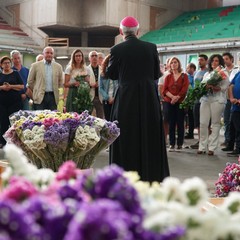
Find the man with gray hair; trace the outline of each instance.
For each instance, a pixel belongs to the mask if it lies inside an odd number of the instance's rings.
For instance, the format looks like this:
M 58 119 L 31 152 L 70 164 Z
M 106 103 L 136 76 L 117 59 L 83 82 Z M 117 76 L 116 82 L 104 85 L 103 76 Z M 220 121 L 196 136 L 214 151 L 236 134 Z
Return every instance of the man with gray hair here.
M 120 26 L 120 33 L 125 41 L 111 48 L 109 64 L 106 73 L 109 78 L 115 80 L 119 80 L 119 86 L 115 96 L 111 116 L 112 121 L 117 120 L 120 131 L 120 135 L 110 147 L 110 164 L 117 164 L 122 167 L 127 171 L 137 171 L 143 181 L 156 181 L 161 182 L 165 177 L 169 176 L 169 171 L 165 140 L 163 128 L 162 116 L 160 102 L 154 80 L 158 79 L 160 76 L 159 58 L 156 45 L 136 39 L 139 31 L 139 23 L 134 17 L 128 16 L 121 21 Z
M 96 116 L 100 118 L 104 118 L 104 115 L 102 103 L 102 98 L 99 92 L 99 83 L 101 70 L 99 65 L 98 64 L 98 55 L 97 51 L 91 51 L 89 54 L 89 59 L 90 63 L 88 66 L 88 67 L 90 74 L 90 79 L 89 83 L 91 88 L 90 93 L 91 98 L 93 102 L 93 105 L 96 111 Z
M 45 58 L 44 57 L 43 54 L 38 54 L 36 57 L 36 62 L 41 61 Z
M 35 110 L 45 110 L 43 109 L 55 110 L 57 109 L 57 105 L 59 101 L 59 90 L 63 85 L 63 75 L 62 66 L 58 63 L 53 60 L 54 54 L 54 49 L 48 46 L 44 48 L 43 52 L 44 60 L 36 62 L 32 64 L 30 70 L 28 78 L 28 87 L 32 90 L 33 94 L 33 101 Z
M 105 56 L 102 52 L 98 52 L 97 55 L 97 62 L 101 69 L 101 67 L 102 63 L 105 57 Z
M 24 85 L 24 89 L 21 91 L 21 95 L 23 107 L 23 110 L 29 110 L 29 99 L 30 101 L 29 95 L 28 97 L 29 92 L 27 89 L 27 80 L 29 72 L 29 69 L 23 66 L 22 63 L 22 57 L 21 53 L 17 50 L 14 50 L 10 52 L 10 56 L 12 60 L 13 65 L 12 69 L 18 72 L 22 80 Z

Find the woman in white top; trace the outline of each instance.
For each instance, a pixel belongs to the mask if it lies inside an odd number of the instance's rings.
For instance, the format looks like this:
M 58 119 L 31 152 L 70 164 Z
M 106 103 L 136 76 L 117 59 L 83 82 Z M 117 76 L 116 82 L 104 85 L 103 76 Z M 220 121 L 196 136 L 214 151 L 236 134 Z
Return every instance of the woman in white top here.
M 79 86 L 80 86 L 80 82 L 74 79 L 78 76 L 85 76 L 85 81 L 89 83 L 89 77 L 90 73 L 85 65 L 84 56 L 81 50 L 79 49 L 75 49 L 77 50 L 74 50 L 71 56 L 71 59 L 65 71 L 65 80 L 64 84 L 65 90 L 64 97 L 64 101 L 66 101 L 66 110 L 69 112 L 78 112 L 77 106 L 73 103 L 77 95 L 77 91 Z
M 199 148 L 197 154 L 201 154 L 205 153 L 208 148 L 208 155 L 210 156 L 214 155 L 214 151 L 217 149 L 220 129 L 221 116 L 223 112 L 226 102 L 226 92 L 229 85 L 229 80 L 227 72 L 225 72 L 226 78 L 222 80 L 217 86 L 207 85 L 207 88 L 213 90 L 205 95 L 200 99 L 201 104 L 200 109 L 200 135 Z M 208 67 L 209 71 L 205 74 L 203 78 L 202 83 L 207 82 L 210 78 L 211 72 L 224 66 L 224 60 L 220 54 L 213 54 L 208 61 Z M 211 121 L 212 132 L 209 137 L 209 134 L 208 128 L 210 119 Z

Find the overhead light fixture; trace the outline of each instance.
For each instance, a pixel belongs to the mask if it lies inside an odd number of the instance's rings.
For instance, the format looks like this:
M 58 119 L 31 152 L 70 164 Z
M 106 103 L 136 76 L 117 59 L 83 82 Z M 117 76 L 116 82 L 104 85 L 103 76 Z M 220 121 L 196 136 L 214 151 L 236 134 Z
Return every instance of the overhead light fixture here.
M 68 59 L 68 56 L 57 56 L 56 59 Z

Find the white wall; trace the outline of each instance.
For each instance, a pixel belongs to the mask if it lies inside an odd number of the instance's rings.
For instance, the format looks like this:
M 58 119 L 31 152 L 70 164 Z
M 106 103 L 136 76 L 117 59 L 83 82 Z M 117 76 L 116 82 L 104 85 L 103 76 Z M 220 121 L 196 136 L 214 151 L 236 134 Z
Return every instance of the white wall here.
M 46 26 L 56 24 L 57 10 L 57 0 L 33 0 L 31 1 L 27 1 L 22 3 L 20 9 L 20 15 L 22 20 L 32 26 Z
M 240 0 L 223 0 L 223 6 L 227 6 L 240 5 Z
M 82 13 L 82 26 L 85 28 L 106 25 L 106 0 L 90 0 L 86 1 L 83 1 L 83 8 L 80 13 L 81 15 Z
M 74 26 L 76 27 L 81 25 L 82 24 L 83 14 L 84 11 L 82 1 L 76 0 L 58 0 L 57 3 L 57 20 L 58 24 L 60 24 L 70 26 Z

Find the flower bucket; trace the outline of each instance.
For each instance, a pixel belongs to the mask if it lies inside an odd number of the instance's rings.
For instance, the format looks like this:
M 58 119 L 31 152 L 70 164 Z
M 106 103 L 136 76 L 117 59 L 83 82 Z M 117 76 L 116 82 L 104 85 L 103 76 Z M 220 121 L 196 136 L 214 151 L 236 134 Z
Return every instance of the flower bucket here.
M 1 176 L 5 169 L 8 165 L 8 163 L 6 161 L 0 160 L 0 192 L 2 189 L 2 180 Z
M 101 150 L 105 149 L 119 136 L 120 132 L 116 122 L 111 122 L 89 115 L 87 111 L 82 112 L 81 114 L 73 113 L 64 113 L 46 110 L 42 111 L 20 111 L 15 113 L 10 116 L 12 126 L 7 131 L 4 136 L 8 143 L 13 143 L 22 149 L 24 153 L 31 162 L 39 168 L 49 168 L 57 172 L 59 168 L 64 162 L 70 160 L 74 161 L 79 169 L 87 169 L 92 167 L 96 156 Z

